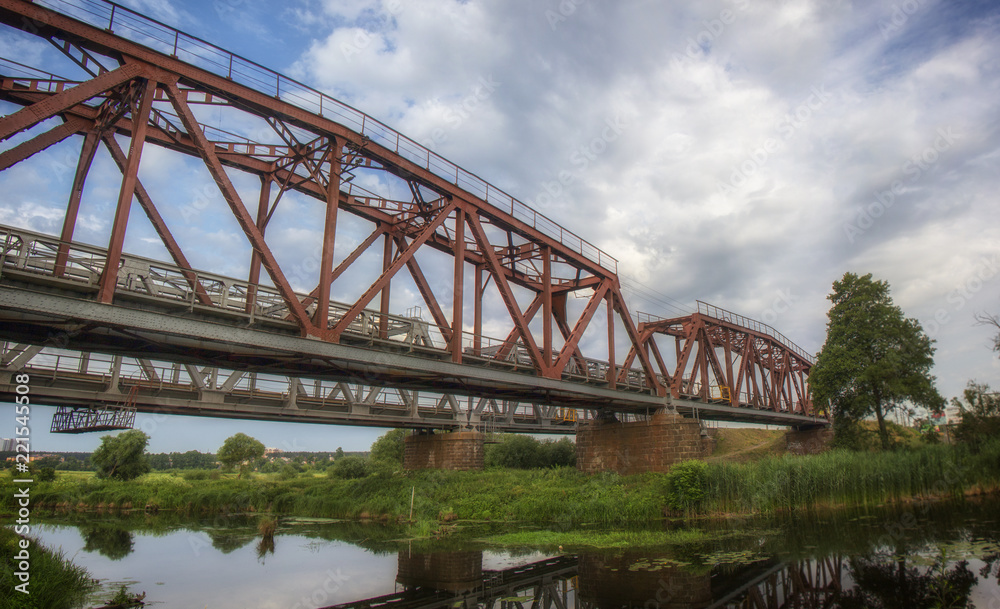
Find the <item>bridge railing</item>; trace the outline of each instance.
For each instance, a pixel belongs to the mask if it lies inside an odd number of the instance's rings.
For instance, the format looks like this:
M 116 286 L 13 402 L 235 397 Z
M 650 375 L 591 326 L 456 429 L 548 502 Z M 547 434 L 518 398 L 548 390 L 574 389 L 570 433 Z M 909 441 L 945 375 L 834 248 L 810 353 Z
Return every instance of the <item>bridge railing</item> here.
M 291 324 L 289 308 L 277 290 L 265 285 L 252 285 L 247 281 L 191 269 L 184 269 L 168 263 L 124 253 L 118 273 L 117 289 L 131 297 L 179 304 L 189 308 L 206 308 L 253 322 L 262 319 L 279 324 Z M 20 273 L 23 279 L 33 276 L 54 277 L 95 291 L 105 266 L 106 250 L 95 246 L 61 241 L 55 237 L 22 229 L 0 226 L 0 274 Z M 448 356 L 446 330 L 415 315 L 383 315 L 378 311 L 364 309 L 344 332 L 345 340 L 359 341 L 376 348 L 382 343 L 406 344 L 414 352 L 425 352 L 441 357 Z M 534 373 L 535 368 L 526 349 L 519 339 L 500 357 L 505 340 L 462 332 L 463 359 L 470 364 Z M 573 358 L 566 367 L 563 378 L 575 382 L 604 384 L 608 378 L 608 362 L 584 357 L 582 363 Z M 648 386 L 641 370 L 632 368 L 618 383 L 619 390 L 645 391 Z M 338 323 L 352 306 L 344 303 L 330 302 L 330 326 Z M 305 309 L 310 313 L 314 307 L 308 295 L 298 294 L 301 303 L 310 303 Z M 62 275 L 56 272 L 61 249 L 65 256 Z M 621 367 L 615 366 L 616 374 L 621 376 Z M 206 296 L 211 304 L 202 302 Z
M 106 0 L 36 0 L 36 3 L 93 26 L 108 30 L 119 36 L 177 58 L 185 62 L 339 123 L 486 202 L 604 268 L 617 274 L 617 259 L 498 188 L 368 115 L 321 92 L 272 70 L 122 6 Z
M 815 363 L 813 357 L 800 347 L 768 324 L 743 316 L 699 300 L 697 301 L 698 312 L 713 318 L 740 326 L 768 336 L 794 352 L 805 361 L 811 364 Z
M 721 308 L 699 300 L 697 304 L 697 313 L 747 329 L 770 337 L 780 344 L 790 349 L 805 361 L 811 364 L 815 364 L 814 358 L 800 347 L 771 326 L 765 323 Z M 644 312 L 636 312 L 638 323 L 651 323 L 663 321 L 667 318 Z

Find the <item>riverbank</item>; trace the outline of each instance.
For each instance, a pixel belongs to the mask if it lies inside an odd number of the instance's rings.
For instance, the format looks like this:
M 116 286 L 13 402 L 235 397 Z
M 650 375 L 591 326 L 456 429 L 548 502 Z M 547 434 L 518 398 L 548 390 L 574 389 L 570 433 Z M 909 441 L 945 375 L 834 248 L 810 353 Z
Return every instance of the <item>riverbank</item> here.
M 6 597 L 0 606 L 12 609 L 62 609 L 76 606 L 96 586 L 86 569 L 74 564 L 59 551 L 43 547 L 35 538 L 27 538 L 27 549 L 22 542 L 22 538 L 6 527 L 0 527 L 0 588 Z M 16 575 L 14 567 L 22 563 L 26 564 L 27 581 Z M 29 559 L 15 558 L 27 554 Z M 16 586 L 25 586 L 22 592 Z
M 747 463 L 717 462 L 688 462 L 665 474 L 648 474 L 624 477 L 613 474 L 586 475 L 569 468 L 542 470 L 493 469 L 475 472 L 429 470 L 413 472 L 380 470 L 360 479 L 343 479 L 321 475 L 282 480 L 273 475 L 257 475 L 247 479 L 228 478 L 192 480 L 178 474 L 158 473 L 125 482 L 61 475 L 53 482 L 37 483 L 32 490 L 33 506 L 42 509 L 172 511 L 185 514 L 202 514 L 250 512 L 400 522 L 446 523 L 458 520 L 506 522 L 554 523 L 564 530 L 589 524 L 642 524 L 670 517 L 697 517 L 733 514 L 760 514 L 821 507 L 877 505 L 903 501 L 992 493 L 1000 489 L 1000 439 L 974 453 L 962 446 L 933 445 L 916 450 L 875 453 L 835 451 L 813 456 L 780 456 Z M 2 477 L 4 491 L 10 486 L 9 477 Z

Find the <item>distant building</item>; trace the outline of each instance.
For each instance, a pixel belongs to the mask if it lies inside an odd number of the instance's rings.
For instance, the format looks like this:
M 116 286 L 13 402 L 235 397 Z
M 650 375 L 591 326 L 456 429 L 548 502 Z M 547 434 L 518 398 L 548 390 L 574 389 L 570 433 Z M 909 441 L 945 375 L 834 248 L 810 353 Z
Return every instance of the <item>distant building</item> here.
M 11 452 L 15 451 L 15 440 L 10 438 L 0 438 L 0 452 Z
M 62 456 L 53 454 L 46 454 L 32 454 L 29 459 L 30 462 L 49 457 L 52 457 L 58 459 L 60 463 L 65 460 Z
M 265 448 L 264 455 L 267 456 L 273 456 L 280 455 L 283 451 L 277 448 L 267 447 L 269 448 Z

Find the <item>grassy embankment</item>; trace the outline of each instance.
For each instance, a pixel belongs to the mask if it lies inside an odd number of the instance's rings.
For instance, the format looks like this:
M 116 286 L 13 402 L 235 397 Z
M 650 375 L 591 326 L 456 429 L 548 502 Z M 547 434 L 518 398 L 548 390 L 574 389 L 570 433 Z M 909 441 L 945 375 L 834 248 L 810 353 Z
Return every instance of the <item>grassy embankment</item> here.
M 27 589 L 30 594 L 23 594 L 14 588 L 23 582 L 16 577 L 14 567 L 21 561 L 14 559 L 21 550 L 19 543 L 21 538 L 8 528 L 0 526 L 0 588 L 3 592 L 0 606 L 12 609 L 62 609 L 76 606 L 96 584 L 84 568 L 74 565 L 59 552 L 39 546 L 34 539 L 29 539 L 29 569 L 30 577 Z
M 648 523 L 670 515 L 702 516 L 761 513 L 844 505 L 875 505 L 912 499 L 952 497 L 1000 490 L 1000 440 L 996 440 L 976 454 L 961 446 L 940 445 L 881 453 L 834 451 L 810 457 L 775 456 L 752 462 L 714 461 L 688 468 L 682 479 L 678 472 L 623 477 L 614 474 L 584 475 L 572 469 L 528 470 L 495 469 L 478 472 L 378 472 L 359 479 L 347 480 L 312 474 L 282 481 L 275 475 L 255 475 L 249 479 L 185 480 L 183 476 L 161 473 L 149 474 L 129 483 L 60 475 L 55 482 L 36 484 L 31 493 L 36 508 L 168 510 L 195 515 L 234 512 L 269 512 L 274 514 L 401 521 L 409 519 L 411 491 L 416 491 L 412 519 L 426 524 L 459 520 L 481 520 L 554 524 L 564 531 L 589 524 Z

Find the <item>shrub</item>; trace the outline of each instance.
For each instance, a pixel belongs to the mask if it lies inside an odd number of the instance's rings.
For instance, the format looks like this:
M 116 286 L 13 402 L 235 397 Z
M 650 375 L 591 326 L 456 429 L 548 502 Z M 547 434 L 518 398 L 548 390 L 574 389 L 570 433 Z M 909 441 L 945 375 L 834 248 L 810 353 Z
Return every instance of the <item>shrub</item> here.
M 403 461 L 404 445 L 407 430 L 403 429 L 394 429 L 389 431 L 377 439 L 372 445 L 370 451 L 370 458 L 372 462 L 385 464 L 395 466 L 401 466 Z
M 570 438 L 565 437 L 557 441 L 549 441 L 541 443 L 540 450 L 545 467 L 576 467 L 576 445 Z
M 368 475 L 370 469 L 370 465 L 368 461 L 356 456 L 348 456 L 336 461 L 333 467 L 328 470 L 328 475 L 338 478 L 347 479 L 355 479 L 362 478 Z
M 182 478 L 187 481 L 196 481 L 207 480 L 210 476 L 210 472 L 206 470 L 188 470 L 181 473 Z
M 51 467 L 41 467 L 35 477 L 38 481 L 45 482 L 49 482 L 55 480 L 56 476 L 56 472 L 55 468 Z
M 539 452 L 539 442 L 530 436 L 518 434 L 505 434 L 498 443 L 487 446 L 484 459 L 486 467 L 498 467 L 520 469 L 528 469 L 541 467 L 541 458 Z
M 516 434 L 507 434 L 502 437 L 499 443 L 486 446 L 485 465 L 489 467 L 498 467 L 518 469 L 531 469 L 553 467 L 576 466 L 576 446 L 569 438 L 564 438 L 558 441 L 540 441 L 528 435 Z
M 666 502 L 672 509 L 680 511 L 688 511 L 697 507 L 705 497 L 708 480 L 708 466 L 704 461 L 690 460 L 672 466 L 666 476 L 665 484 L 666 488 Z
M 298 472 L 294 466 L 286 463 L 281 469 L 279 473 L 279 479 L 284 480 L 288 480 L 293 479 L 297 476 Z

